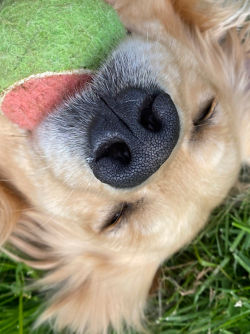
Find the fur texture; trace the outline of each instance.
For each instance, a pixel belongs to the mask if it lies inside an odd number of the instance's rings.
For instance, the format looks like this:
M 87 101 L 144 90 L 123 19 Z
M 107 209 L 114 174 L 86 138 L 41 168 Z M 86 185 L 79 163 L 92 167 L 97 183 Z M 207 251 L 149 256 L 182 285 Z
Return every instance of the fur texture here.
M 194 238 L 207 220 L 212 209 L 221 203 L 237 180 L 241 165 L 250 163 L 250 103 L 249 82 L 250 42 L 248 26 L 245 22 L 249 11 L 249 2 L 236 5 L 210 1 L 172 0 L 112 0 L 111 4 L 116 8 L 123 22 L 134 33 L 118 46 L 86 91 L 78 93 L 54 112 L 32 133 L 21 131 L 1 115 L 0 153 L 1 190 L 0 195 L 1 225 L 1 243 L 9 242 L 23 253 L 23 258 L 30 266 L 49 271 L 39 284 L 46 289 L 52 289 L 53 295 L 45 312 L 40 321 L 52 320 L 57 329 L 68 328 L 75 333 L 106 334 L 111 326 L 121 333 L 126 325 L 141 330 L 146 299 L 154 276 L 161 263 Z M 177 145 L 170 157 L 155 174 L 140 186 L 133 189 L 117 190 L 103 184 L 94 177 L 86 162 L 86 125 L 91 119 L 96 101 L 102 92 L 114 96 L 126 87 L 137 86 L 145 88 L 151 85 L 157 85 L 169 94 L 177 107 L 181 123 L 181 134 Z M 129 208 L 117 225 L 105 228 L 106 222 L 122 203 L 129 203 Z M 210 99 L 216 99 L 216 106 L 212 116 L 204 122 L 196 123 Z

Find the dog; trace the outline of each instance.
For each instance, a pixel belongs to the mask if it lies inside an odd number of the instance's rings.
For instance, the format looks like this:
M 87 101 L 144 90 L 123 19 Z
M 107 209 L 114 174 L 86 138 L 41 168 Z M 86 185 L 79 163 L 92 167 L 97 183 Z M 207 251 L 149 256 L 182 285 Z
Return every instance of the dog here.
M 212 210 L 220 204 L 237 181 L 241 166 L 250 164 L 250 42 L 247 18 L 249 7 L 247 2 L 222 4 L 218 1 L 174 0 L 114 0 L 108 2 L 116 9 L 125 25 L 132 33 L 113 52 L 86 89 L 75 94 L 52 113 L 32 132 L 20 130 L 1 115 L 0 174 L 1 245 L 10 244 L 23 253 L 23 261 L 35 268 L 48 271 L 39 283 L 52 294 L 49 305 L 39 322 L 52 320 L 57 331 L 66 328 L 75 333 L 105 334 L 111 327 L 121 334 L 128 326 L 142 332 L 143 313 L 152 281 L 161 263 L 191 241 L 204 226 Z

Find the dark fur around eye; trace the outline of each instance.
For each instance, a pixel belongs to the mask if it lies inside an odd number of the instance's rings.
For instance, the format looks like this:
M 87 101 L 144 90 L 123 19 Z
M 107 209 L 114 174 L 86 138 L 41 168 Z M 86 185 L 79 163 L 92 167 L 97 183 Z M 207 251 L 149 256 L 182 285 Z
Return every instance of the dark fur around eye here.
M 106 230 L 110 228 L 112 228 L 118 225 L 122 220 L 122 219 L 127 211 L 131 206 L 131 204 L 127 203 L 122 203 L 122 205 L 117 209 L 116 210 L 101 228 L 101 232 Z
M 217 103 L 218 105 L 216 98 L 211 98 L 205 105 L 202 109 L 197 118 L 193 121 L 193 125 L 196 127 L 206 124 L 213 116 L 216 109 Z

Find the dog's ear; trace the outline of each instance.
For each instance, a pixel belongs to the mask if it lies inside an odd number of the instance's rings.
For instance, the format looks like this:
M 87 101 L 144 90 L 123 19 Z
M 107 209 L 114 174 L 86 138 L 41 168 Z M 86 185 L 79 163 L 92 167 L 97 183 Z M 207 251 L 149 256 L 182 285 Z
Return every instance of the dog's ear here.
M 222 87 L 224 98 L 227 103 L 231 105 L 234 111 L 234 120 L 238 133 L 242 164 L 250 164 L 250 22 L 247 22 L 239 28 L 235 27 L 228 30 L 223 40 L 220 44 L 222 51 L 222 59 L 220 68 L 222 68 L 224 72 L 224 77 L 226 77 L 226 86 Z M 218 67 L 216 67 L 216 71 L 218 72 Z
M 222 1 L 194 0 L 109 0 L 105 0 L 115 8 L 124 24 L 129 30 L 137 32 L 148 37 L 156 37 L 159 41 L 162 35 L 167 31 L 180 39 L 182 39 L 187 31 L 188 30 L 198 29 L 202 33 L 212 29 L 216 34 L 221 33 L 222 27 L 226 25 L 228 29 L 234 20 L 235 21 L 241 12 L 246 12 L 245 16 L 247 17 L 247 11 L 245 7 L 238 4 L 230 4 L 230 6 L 223 6 Z M 223 21 L 225 24 L 221 25 Z
M 18 221 L 25 206 L 24 202 L 23 202 L 19 196 L 15 194 L 14 190 L 11 189 L 5 184 L 3 179 L 0 183 L 0 246 L 5 243 L 15 227 Z
M 127 329 L 131 327 L 139 332 L 143 332 L 143 327 L 142 323 L 144 310 L 153 277 L 155 273 L 155 265 L 142 263 L 132 264 L 106 262 L 102 256 L 97 257 L 97 254 L 87 255 L 82 254 L 81 258 L 76 258 L 72 263 L 68 263 L 56 270 L 53 274 L 43 281 L 43 285 L 46 286 L 57 283 L 60 288 L 53 298 L 51 305 L 45 312 L 42 317 L 42 321 L 54 320 L 56 329 L 68 328 L 79 333 L 85 332 L 93 334 L 106 333 L 111 327 L 118 333 L 125 333 L 124 323 Z M 68 276 L 64 275 L 68 272 Z
M 145 304 L 159 261 L 145 256 L 138 256 L 135 249 L 133 253 L 125 248 L 123 252 L 110 249 L 110 244 L 106 244 L 102 236 L 85 234 L 81 225 L 72 221 L 71 224 L 54 221 L 52 217 L 39 217 L 38 213 L 27 213 L 26 217 L 18 225 L 10 239 L 10 243 L 22 253 L 26 263 L 34 268 L 51 270 L 40 282 L 41 286 L 52 294 L 50 304 L 38 323 L 46 321 L 54 321 L 55 327 L 59 330 L 66 328 L 78 333 L 89 333 L 93 334 L 108 333 L 109 328 L 113 327 L 118 333 L 125 333 L 124 324 L 136 328 L 139 332 L 143 331 L 142 321 Z
M 245 63 L 247 76 L 248 78 L 248 84 L 246 88 L 246 95 L 247 107 L 242 119 L 240 132 L 241 134 L 241 142 L 242 156 L 242 160 L 243 164 L 245 164 L 250 165 L 250 53 L 248 58 L 247 58 Z

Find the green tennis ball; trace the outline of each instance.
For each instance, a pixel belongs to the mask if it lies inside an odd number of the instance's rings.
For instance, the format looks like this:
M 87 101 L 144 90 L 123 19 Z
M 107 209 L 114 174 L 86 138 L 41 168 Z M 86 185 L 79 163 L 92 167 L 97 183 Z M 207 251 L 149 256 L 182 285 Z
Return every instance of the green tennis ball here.
M 0 3 L 0 93 L 18 81 L 29 76 L 50 71 L 57 72 L 82 68 L 95 69 L 107 55 L 115 44 L 125 35 L 125 31 L 116 14 L 111 7 L 100 0 L 2 0 Z

